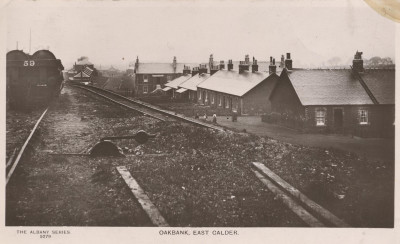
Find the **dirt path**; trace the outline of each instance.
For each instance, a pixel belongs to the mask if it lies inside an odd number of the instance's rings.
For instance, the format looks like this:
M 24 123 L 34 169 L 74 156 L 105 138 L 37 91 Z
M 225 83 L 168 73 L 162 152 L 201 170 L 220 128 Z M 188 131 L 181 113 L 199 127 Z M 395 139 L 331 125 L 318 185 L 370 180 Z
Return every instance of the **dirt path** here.
M 224 116 L 220 116 L 218 119 L 218 123 L 222 125 L 240 130 L 246 129 L 246 131 L 260 136 L 267 136 L 275 139 L 284 142 L 306 146 L 326 148 L 333 148 L 353 152 L 362 157 L 374 160 L 379 160 L 391 162 L 394 162 L 394 138 L 353 138 L 349 136 L 337 135 L 309 134 L 301 133 L 295 130 L 272 124 L 261 122 L 260 116 L 254 117 L 239 117 L 237 122 L 232 122 L 230 117 Z

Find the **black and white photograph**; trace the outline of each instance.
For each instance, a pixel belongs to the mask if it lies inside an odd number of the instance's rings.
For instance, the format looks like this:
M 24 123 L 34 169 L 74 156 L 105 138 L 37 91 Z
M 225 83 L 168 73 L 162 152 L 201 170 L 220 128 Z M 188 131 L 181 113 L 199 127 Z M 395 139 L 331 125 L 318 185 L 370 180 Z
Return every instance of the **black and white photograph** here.
M 395 192 L 395 164 L 396 36 L 399 32 L 399 2 L 370 0 L 279 1 L 275 0 L 243 1 L 228 0 L 214 1 L 179 0 L 171 1 L 10 0 L 1 5 L 1 55 L 3 103 L 2 154 L 5 161 L 2 206 L 2 231 L 11 243 L 49 242 L 54 243 L 115 242 L 124 236 L 130 243 L 223 242 L 279 243 L 279 238 L 286 238 L 286 243 L 396 243 L 396 239 Z M 129 240 L 130 233 L 138 237 Z

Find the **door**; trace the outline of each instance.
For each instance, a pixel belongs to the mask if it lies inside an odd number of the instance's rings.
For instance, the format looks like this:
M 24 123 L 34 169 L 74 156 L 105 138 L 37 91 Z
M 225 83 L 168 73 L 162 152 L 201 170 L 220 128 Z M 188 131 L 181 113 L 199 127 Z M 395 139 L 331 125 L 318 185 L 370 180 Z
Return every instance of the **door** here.
M 343 126 L 343 109 L 341 108 L 334 108 L 333 113 L 334 111 L 334 127 L 336 131 L 341 132 L 342 132 Z

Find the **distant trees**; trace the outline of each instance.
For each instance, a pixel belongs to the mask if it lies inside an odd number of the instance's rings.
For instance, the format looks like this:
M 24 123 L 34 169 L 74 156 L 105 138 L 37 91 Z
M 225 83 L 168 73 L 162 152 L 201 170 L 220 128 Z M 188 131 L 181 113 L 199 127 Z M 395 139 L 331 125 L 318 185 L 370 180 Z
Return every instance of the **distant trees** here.
M 394 64 L 393 60 L 389 57 L 386 57 L 382 58 L 378 56 L 374 56 L 369 59 L 368 58 L 364 58 L 364 66 L 375 67 L 382 67 L 393 66 Z M 333 68 L 340 67 L 348 67 L 348 65 L 351 65 L 352 59 L 352 58 L 346 61 L 344 61 L 339 57 L 335 56 L 327 60 L 322 66 L 324 67 L 326 63 L 327 67 L 329 67 Z
M 384 65 L 392 65 L 393 63 L 392 59 L 389 57 L 382 58 L 378 56 L 376 56 L 369 59 L 370 60 L 366 59 L 364 61 L 365 65 L 373 66 Z

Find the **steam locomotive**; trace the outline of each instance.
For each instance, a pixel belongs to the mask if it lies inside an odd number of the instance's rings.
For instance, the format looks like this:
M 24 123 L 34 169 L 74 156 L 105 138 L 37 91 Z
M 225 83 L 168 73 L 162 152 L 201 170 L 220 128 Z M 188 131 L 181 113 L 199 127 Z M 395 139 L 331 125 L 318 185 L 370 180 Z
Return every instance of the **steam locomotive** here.
M 31 55 L 27 54 L 20 50 L 13 50 L 7 53 L 6 62 L 6 73 L 7 95 L 7 104 L 12 108 L 30 108 L 45 105 L 49 103 L 51 99 L 58 95 L 62 88 L 63 82 L 63 78 L 62 71 L 64 68 L 60 60 L 56 58 L 54 54 L 47 50 L 40 50 Z

